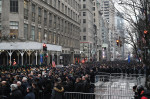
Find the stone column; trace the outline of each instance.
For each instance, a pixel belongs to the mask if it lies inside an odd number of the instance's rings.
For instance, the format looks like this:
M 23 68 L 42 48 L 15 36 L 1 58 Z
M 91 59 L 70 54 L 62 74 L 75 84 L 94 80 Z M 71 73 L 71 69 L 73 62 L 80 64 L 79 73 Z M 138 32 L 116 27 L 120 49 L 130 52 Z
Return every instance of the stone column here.
M 24 52 L 21 53 L 22 61 L 22 66 L 23 64 L 23 58 Z
M 11 64 L 11 57 L 13 52 L 10 50 L 10 52 L 8 52 L 10 59 L 10 66 Z
M 37 64 L 37 60 L 38 62 L 37 57 L 37 51 L 35 52 L 36 60 L 36 66 Z
M 30 64 L 30 56 L 32 52 L 33 51 L 28 50 L 30 51 L 27 51 L 27 53 L 29 57 L 29 66 Z

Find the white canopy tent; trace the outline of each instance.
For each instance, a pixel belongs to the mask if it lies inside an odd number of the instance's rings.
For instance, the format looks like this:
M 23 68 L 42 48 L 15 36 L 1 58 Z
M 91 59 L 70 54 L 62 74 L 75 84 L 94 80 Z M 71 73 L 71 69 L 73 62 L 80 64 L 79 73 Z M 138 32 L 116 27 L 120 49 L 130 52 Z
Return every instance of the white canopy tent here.
M 37 63 L 37 50 L 42 50 L 43 48 L 43 43 L 33 42 L 1 42 L 0 45 L 0 49 L 1 51 L 6 50 L 8 53 L 10 57 L 10 64 L 11 62 L 11 58 L 12 54 L 15 50 L 19 50 L 20 53 L 22 57 L 22 66 L 23 64 L 23 56 L 25 51 L 31 50 L 35 50 L 36 60 L 36 65 Z M 62 51 L 62 47 L 57 45 L 47 44 L 46 43 L 47 49 L 47 51 L 55 51 L 59 52 Z M 32 53 L 28 53 L 29 55 Z
M 43 48 L 43 43 L 33 42 L 1 42 L 0 45 L 0 50 L 42 50 Z M 47 44 L 46 43 L 47 49 L 47 50 L 52 51 L 62 51 L 62 47 L 57 45 Z

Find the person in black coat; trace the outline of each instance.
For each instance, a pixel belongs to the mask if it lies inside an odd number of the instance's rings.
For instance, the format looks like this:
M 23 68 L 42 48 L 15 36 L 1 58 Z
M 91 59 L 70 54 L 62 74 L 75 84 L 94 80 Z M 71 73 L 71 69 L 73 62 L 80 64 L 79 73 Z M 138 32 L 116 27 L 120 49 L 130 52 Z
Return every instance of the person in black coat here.
M 23 99 L 23 97 L 22 92 L 18 89 L 17 84 L 11 84 L 10 88 L 11 87 L 10 99 Z
M 3 97 L 4 98 L 9 98 L 9 94 L 11 91 L 9 86 L 6 81 L 2 81 L 1 83 L 0 90 L 0 99 Z
M 26 77 L 23 77 L 22 80 L 22 86 L 24 90 L 23 89 L 23 94 L 25 97 L 26 93 L 27 95 L 26 90 L 29 85 L 29 84 Z
M 82 85 L 81 84 L 79 76 L 77 79 L 76 77 L 76 81 L 74 85 L 75 87 L 74 88 L 74 92 L 81 92 Z
M 24 99 L 35 99 L 35 95 L 33 91 L 32 93 L 32 89 L 29 85 L 29 87 L 27 87 L 27 94 Z
M 138 99 L 138 94 L 137 89 L 137 85 L 133 86 L 134 98 L 134 99 Z
M 86 77 L 84 76 L 82 76 L 82 92 L 87 93 L 91 92 L 90 91 L 90 86 L 89 82 L 88 82 Z
M 17 81 L 17 85 L 18 89 L 22 92 L 23 95 L 24 90 L 22 86 L 20 81 Z
M 64 87 L 60 85 L 62 84 L 59 82 L 55 82 L 54 88 L 53 88 L 52 92 L 51 99 L 64 99 Z
M 33 82 L 32 85 L 33 91 L 35 95 L 35 99 L 39 99 L 39 89 L 37 85 L 37 83 Z

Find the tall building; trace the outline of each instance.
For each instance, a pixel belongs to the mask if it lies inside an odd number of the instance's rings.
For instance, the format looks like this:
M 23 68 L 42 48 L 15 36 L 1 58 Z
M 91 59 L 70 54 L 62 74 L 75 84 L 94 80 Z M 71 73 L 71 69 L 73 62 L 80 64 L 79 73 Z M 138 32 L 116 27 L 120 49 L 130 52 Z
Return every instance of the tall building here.
M 55 62 L 55 64 L 63 64 L 65 65 L 76 62 L 79 60 L 80 56 L 80 41 L 79 43 L 80 38 L 79 29 L 80 31 L 79 16 L 79 7 L 80 5 L 79 0 L 0 0 L 0 28 L 0 33 L 1 39 L 0 46 L 0 64 L 6 65 L 11 64 L 14 59 L 16 60 L 17 64 L 36 64 L 34 65 L 45 63 L 49 64 L 50 63 Z M 47 51 L 45 53 L 43 50 L 43 43 L 45 43 L 47 47 Z
M 124 58 L 124 40 L 125 36 L 124 29 L 124 24 L 123 13 L 121 13 L 117 11 L 116 10 L 115 21 L 116 21 L 115 24 L 115 35 L 116 33 L 115 39 L 119 41 L 118 46 L 116 43 L 116 46 L 115 49 L 116 47 L 115 52 L 116 52 L 115 55 L 115 59 L 123 60 Z
M 101 28 L 102 42 L 102 60 L 107 60 L 105 61 L 110 60 L 110 57 L 109 52 L 110 54 L 109 50 L 110 46 L 109 45 L 109 26 L 108 22 L 104 19 L 103 18 L 102 16 L 101 19 Z
M 114 38 L 116 38 L 113 36 L 115 36 L 114 32 L 115 28 L 115 11 L 114 2 L 113 4 L 112 0 L 99 0 L 101 5 L 101 9 L 102 15 L 107 22 L 108 22 L 109 32 L 109 47 L 108 52 L 110 52 L 109 55 L 110 56 L 109 60 L 113 61 L 115 58 L 115 46 L 116 42 Z
M 94 44 L 95 40 L 94 42 L 94 36 L 95 38 L 94 34 L 96 31 L 93 19 L 93 1 L 91 0 L 80 0 L 81 7 L 80 10 L 80 24 L 81 28 L 80 37 L 80 45 L 81 59 L 83 59 L 87 61 L 89 61 L 94 58 L 95 52 Z
M 94 15 L 94 23 L 96 24 L 97 28 L 97 50 L 98 48 L 97 54 L 98 58 L 96 58 L 100 61 L 106 60 L 110 60 L 109 53 L 109 34 L 108 36 L 109 32 L 109 25 L 106 19 L 105 20 L 101 10 L 101 5 L 99 0 L 93 0 L 94 4 L 95 7 L 97 7 L 93 9 Z

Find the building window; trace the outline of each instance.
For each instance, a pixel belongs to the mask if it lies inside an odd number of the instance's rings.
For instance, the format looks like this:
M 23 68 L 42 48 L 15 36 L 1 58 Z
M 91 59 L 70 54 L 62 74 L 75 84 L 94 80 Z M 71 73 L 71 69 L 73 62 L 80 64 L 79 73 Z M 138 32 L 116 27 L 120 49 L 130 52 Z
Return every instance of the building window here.
M 67 16 L 67 6 L 65 6 L 65 13 Z
M 70 17 L 72 18 L 72 9 L 70 13 L 71 15 Z
M 38 9 L 38 24 L 41 24 L 41 18 L 42 14 L 40 6 Z
M 44 1 L 47 3 L 47 0 Z
M 62 11 L 64 14 L 64 4 L 62 2 Z
M 24 37 L 27 41 L 28 37 L 28 24 L 24 24 Z
M 10 12 L 16 12 L 17 14 L 18 10 L 18 0 L 10 0 Z
M 60 18 L 58 18 L 58 30 L 60 30 Z
M 28 1 L 24 0 L 24 19 L 28 20 L 26 19 L 28 19 L 28 7 L 29 9 L 28 5 Z
M 83 12 L 83 16 L 86 16 L 86 12 Z
M 32 25 L 31 30 L 30 40 L 35 40 L 35 27 L 33 26 Z
M 86 40 L 86 36 L 83 36 L 83 40 Z
M 10 38 L 17 38 L 18 34 L 19 24 L 17 21 L 10 21 Z
M 46 42 L 47 39 L 47 30 L 44 29 L 44 33 L 43 38 Z
M 58 0 L 58 10 L 60 10 L 60 0 Z
M 83 8 L 86 8 L 86 4 L 83 4 Z
M 59 35 L 59 45 L 62 45 L 62 35 Z
M 49 0 L 50 5 L 52 5 L 52 0 Z
M 56 0 L 54 0 L 54 6 L 56 9 Z
M 49 43 L 52 43 L 52 32 L 49 32 L 48 39 Z
M 86 28 L 83 28 L 83 32 L 86 32 Z
M 37 37 L 38 42 L 41 42 L 41 28 L 38 28 L 38 32 Z
M 49 13 L 49 26 L 51 29 L 52 25 L 52 15 L 53 14 Z
M 57 38 L 57 44 L 60 45 L 60 35 L 58 35 Z
M 70 16 L 70 9 L 68 7 L 68 16 Z
M 56 16 L 54 14 L 54 22 L 53 27 L 55 30 L 56 26 Z
M 95 7 L 93 7 L 93 11 L 95 11 Z
M 65 37 L 65 46 L 67 46 L 67 37 Z
M 83 23 L 86 23 L 86 19 L 83 19 Z
M 70 24 L 68 22 L 68 35 L 70 32 Z
M 36 5 L 32 4 L 32 21 L 35 22 L 35 6 Z
M 53 44 L 56 44 L 56 34 L 54 32 L 53 37 Z
M 61 32 L 65 31 L 63 30 L 64 28 L 64 22 L 62 18 L 61 23 Z
M 48 11 L 44 10 L 44 25 L 47 26 L 47 12 Z

